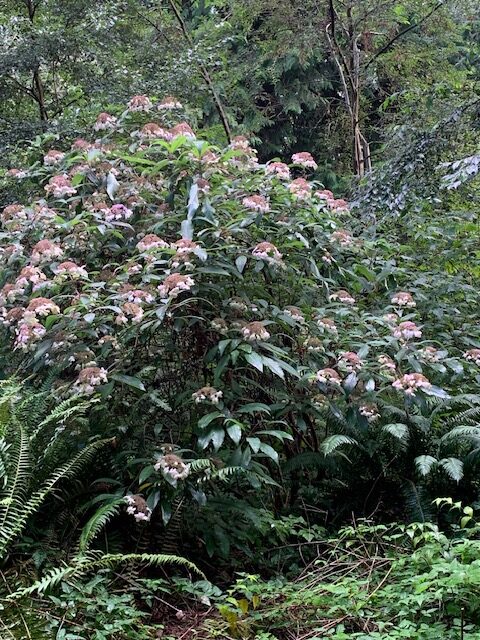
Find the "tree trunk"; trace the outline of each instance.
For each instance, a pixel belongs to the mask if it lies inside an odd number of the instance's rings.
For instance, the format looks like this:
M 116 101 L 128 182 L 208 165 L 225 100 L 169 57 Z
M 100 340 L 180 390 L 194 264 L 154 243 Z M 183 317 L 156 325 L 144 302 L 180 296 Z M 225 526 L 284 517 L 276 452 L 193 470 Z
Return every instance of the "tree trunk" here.
M 34 95 L 38 105 L 41 122 L 45 124 L 48 120 L 48 114 L 46 109 L 44 91 L 43 83 L 41 77 L 39 68 L 33 72 Z

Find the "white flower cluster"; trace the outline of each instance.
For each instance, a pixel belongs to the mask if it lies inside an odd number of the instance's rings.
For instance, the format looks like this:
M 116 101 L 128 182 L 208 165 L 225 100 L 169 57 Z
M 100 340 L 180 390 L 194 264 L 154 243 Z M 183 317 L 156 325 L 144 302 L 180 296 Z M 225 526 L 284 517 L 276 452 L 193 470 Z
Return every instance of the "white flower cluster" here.
M 410 374 L 406 374 L 399 378 L 394 381 L 392 385 L 395 389 L 403 391 L 407 395 L 411 396 L 415 396 L 417 390 L 429 388 L 432 386 L 430 382 L 423 374 L 417 373 Z
M 174 298 L 184 291 L 189 291 L 195 284 L 194 280 L 189 276 L 175 273 L 168 276 L 161 285 L 158 286 L 158 290 L 161 297 L 164 298 L 168 296 L 170 298 Z
M 106 369 L 94 366 L 90 366 L 81 370 L 74 384 L 74 391 L 79 394 L 90 395 L 94 393 L 96 387 L 108 382 L 107 373 Z
M 152 513 L 146 502 L 142 496 L 136 495 L 127 495 L 124 499 L 127 504 L 127 508 L 126 510 L 128 514 L 133 516 L 137 522 L 146 522 L 150 521 Z
M 156 471 L 161 471 L 164 476 L 175 482 L 178 480 L 183 480 L 187 478 L 190 472 L 190 465 L 185 463 L 180 457 L 172 453 L 169 453 L 160 457 L 154 466 Z
M 245 340 L 252 342 L 259 340 L 263 340 L 264 341 L 270 339 L 270 333 L 266 329 L 262 322 L 251 322 L 242 327 L 241 332 Z
M 210 402 L 213 404 L 218 404 L 223 395 L 223 392 L 217 390 L 213 387 L 209 386 L 206 386 L 201 388 L 197 391 L 192 394 L 192 399 L 196 402 L 194 403 Z

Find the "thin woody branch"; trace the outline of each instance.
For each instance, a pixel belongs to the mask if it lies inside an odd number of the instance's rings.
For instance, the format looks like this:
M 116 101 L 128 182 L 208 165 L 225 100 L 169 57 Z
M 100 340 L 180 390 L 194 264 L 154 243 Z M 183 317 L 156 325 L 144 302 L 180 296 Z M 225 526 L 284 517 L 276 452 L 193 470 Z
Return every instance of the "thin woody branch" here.
M 230 143 L 232 138 L 230 128 L 226 114 L 219 96 L 216 90 L 212 79 L 206 67 L 199 59 L 197 62 L 200 72 L 206 83 L 209 89 L 213 99 L 228 140 Z M 189 45 L 192 49 L 195 47 L 192 39 L 181 14 L 174 0 L 169 0 L 169 3 L 181 28 L 183 34 Z

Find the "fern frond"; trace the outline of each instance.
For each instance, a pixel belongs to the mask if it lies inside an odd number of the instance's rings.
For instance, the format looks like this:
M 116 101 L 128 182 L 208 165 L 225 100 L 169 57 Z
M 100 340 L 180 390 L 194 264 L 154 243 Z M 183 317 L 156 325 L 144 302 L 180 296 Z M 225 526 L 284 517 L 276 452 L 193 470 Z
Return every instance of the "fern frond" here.
M 12 512 L 17 508 L 22 506 L 25 501 L 31 474 L 30 451 L 28 437 L 22 425 L 18 424 L 16 420 L 12 420 L 12 429 L 14 433 L 15 439 L 9 450 L 9 457 L 7 470 L 8 474 L 6 491 L 2 495 L 2 505 L 0 505 L 0 537 L 3 536 L 9 520 L 13 519 Z
M 0 530 L 0 560 L 4 557 L 8 550 L 9 545 L 21 534 L 29 518 L 36 512 L 53 489 L 61 480 L 74 477 L 82 470 L 84 466 L 92 461 L 98 450 L 105 446 L 111 440 L 102 440 L 90 444 L 69 461 L 57 470 L 29 499 L 24 502 L 19 502 L 15 495 L 11 503 L 7 505 Z
M 89 554 L 75 558 L 72 564 L 50 570 L 44 577 L 28 587 L 20 589 L 7 596 L 5 600 L 14 600 L 34 594 L 40 595 L 57 586 L 64 581 L 81 578 L 87 574 L 105 569 L 112 569 L 122 565 L 137 563 L 146 566 L 158 566 L 171 565 L 187 569 L 206 579 L 204 573 L 193 563 L 187 559 L 179 556 L 164 554 L 106 554 L 100 557 L 98 553 L 89 552 Z
M 472 425 L 460 425 L 453 428 L 440 439 L 440 443 L 450 443 L 455 440 L 468 439 L 472 440 L 476 442 L 480 441 L 480 426 Z
M 331 466 L 331 462 L 326 457 L 323 453 L 312 451 L 305 451 L 291 458 L 283 465 L 282 469 L 286 473 L 303 469 L 315 469 L 329 467 Z
M 358 445 L 357 440 L 348 436 L 341 434 L 336 434 L 326 438 L 322 443 L 320 447 L 324 455 L 327 456 L 335 452 L 337 448 L 343 445 Z
M 415 464 L 419 473 L 423 476 L 427 475 L 432 470 L 433 466 L 437 464 L 438 460 L 434 457 L 430 455 L 422 455 L 415 458 Z
M 93 541 L 113 517 L 119 513 L 121 505 L 124 503 L 124 499 L 118 499 L 99 508 L 89 520 L 83 528 L 80 537 L 78 546 L 80 554 L 86 552 Z
M 450 478 L 458 482 L 463 478 L 463 462 L 457 458 L 449 457 L 451 458 L 445 458 L 440 460 L 438 464 L 446 471 Z
M 464 411 L 458 413 L 454 416 L 450 417 L 447 421 L 447 425 L 452 427 L 459 426 L 466 423 L 471 422 L 480 422 L 480 407 L 472 407 Z

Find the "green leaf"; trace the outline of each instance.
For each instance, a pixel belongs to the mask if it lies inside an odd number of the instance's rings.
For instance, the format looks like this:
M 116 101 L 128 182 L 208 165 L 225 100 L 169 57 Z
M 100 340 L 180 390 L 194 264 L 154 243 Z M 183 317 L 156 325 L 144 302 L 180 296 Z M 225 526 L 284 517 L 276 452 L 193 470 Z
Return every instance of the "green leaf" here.
M 204 429 L 214 420 L 220 417 L 224 417 L 222 413 L 218 411 L 217 411 L 204 415 L 198 422 L 198 428 L 203 430 Z
M 223 428 L 218 428 L 220 429 L 216 429 L 211 432 L 211 440 L 214 447 L 215 451 L 218 451 L 222 445 L 224 441 L 225 437 L 225 432 Z
M 287 440 L 292 441 L 294 440 L 293 436 L 289 433 L 284 431 L 276 430 L 263 430 L 256 432 L 260 435 L 270 435 L 277 438 L 282 441 Z
M 241 273 L 242 273 L 244 269 L 247 262 L 247 257 L 242 255 L 236 258 L 235 263 L 237 270 Z
M 263 360 L 262 356 L 256 352 L 252 351 L 254 352 L 248 353 L 244 353 L 244 358 L 247 362 L 253 366 L 261 372 L 263 372 L 264 367 Z
M 229 425 L 226 430 L 228 435 L 232 440 L 235 444 L 237 444 L 241 441 L 242 431 L 241 424 L 237 422 L 234 423 Z
M 262 412 L 270 414 L 270 409 L 267 404 L 259 403 L 248 403 L 236 410 L 236 413 L 245 413 L 249 414 L 258 412 Z
M 264 356 L 262 357 L 264 365 L 273 373 L 282 379 L 284 379 L 284 373 L 283 369 L 278 362 L 270 358 Z
M 129 386 L 137 389 L 141 391 L 145 391 L 146 390 L 143 382 L 139 378 L 122 374 L 116 373 L 110 374 L 110 378 L 118 382 L 120 382 Z
M 273 460 L 278 463 L 278 453 L 269 445 L 265 443 L 260 443 L 259 450 Z
M 250 447 L 254 453 L 258 453 L 261 443 L 260 439 L 255 437 L 249 437 L 246 439 Z

